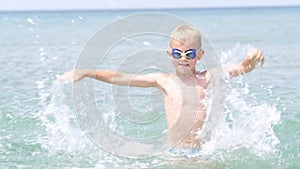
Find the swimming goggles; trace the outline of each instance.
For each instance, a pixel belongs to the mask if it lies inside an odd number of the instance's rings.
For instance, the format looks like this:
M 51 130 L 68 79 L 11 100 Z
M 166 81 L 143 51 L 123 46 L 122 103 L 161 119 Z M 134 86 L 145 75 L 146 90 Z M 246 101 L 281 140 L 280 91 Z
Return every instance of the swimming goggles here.
M 176 59 L 181 59 L 183 56 L 188 59 L 192 59 L 196 58 L 196 51 L 198 50 L 194 49 L 189 49 L 184 52 L 183 52 L 180 50 L 176 48 L 173 48 L 172 51 L 172 57 Z

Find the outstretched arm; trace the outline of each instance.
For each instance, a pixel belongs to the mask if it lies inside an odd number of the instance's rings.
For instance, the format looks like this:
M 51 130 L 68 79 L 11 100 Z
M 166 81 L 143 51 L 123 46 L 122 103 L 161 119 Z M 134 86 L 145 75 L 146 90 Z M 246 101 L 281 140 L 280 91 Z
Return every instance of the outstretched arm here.
M 108 83 L 120 85 L 134 86 L 137 87 L 157 87 L 157 80 L 159 75 L 157 73 L 142 75 L 137 75 L 124 73 L 116 71 L 100 70 L 80 69 L 78 70 L 72 70 L 63 74 L 63 75 L 59 76 L 58 79 L 60 81 L 69 81 L 76 82 L 86 77 L 92 78 Z
M 264 63 L 264 56 L 261 50 L 257 49 L 251 49 L 253 50 L 249 51 L 245 59 L 241 62 L 234 65 L 230 67 L 229 66 L 228 73 L 230 78 L 233 77 L 241 75 L 252 71 L 259 62 L 261 67 Z

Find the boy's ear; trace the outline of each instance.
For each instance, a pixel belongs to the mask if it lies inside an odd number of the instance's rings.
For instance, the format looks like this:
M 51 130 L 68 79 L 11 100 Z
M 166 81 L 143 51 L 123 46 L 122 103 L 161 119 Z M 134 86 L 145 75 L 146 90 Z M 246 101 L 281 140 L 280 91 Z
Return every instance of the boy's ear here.
M 203 51 L 205 50 L 197 50 L 197 57 L 199 61 L 203 56 L 205 52 Z
M 166 51 L 166 52 L 170 57 L 171 55 L 171 49 L 169 47 Z

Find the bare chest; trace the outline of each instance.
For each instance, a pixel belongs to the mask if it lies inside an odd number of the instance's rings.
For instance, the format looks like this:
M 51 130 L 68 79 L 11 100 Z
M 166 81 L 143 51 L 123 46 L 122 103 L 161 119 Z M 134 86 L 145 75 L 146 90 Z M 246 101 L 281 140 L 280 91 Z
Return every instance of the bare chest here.
M 164 94 L 165 108 L 166 116 L 168 123 L 169 127 L 171 126 L 177 121 L 181 114 L 184 114 L 186 118 L 186 116 L 195 116 L 199 110 L 200 109 L 204 107 L 203 105 L 203 101 L 206 97 L 206 93 L 205 86 L 202 86 L 201 83 L 197 83 L 192 85 L 186 84 L 182 84 L 175 81 L 171 81 L 165 86 L 164 90 Z

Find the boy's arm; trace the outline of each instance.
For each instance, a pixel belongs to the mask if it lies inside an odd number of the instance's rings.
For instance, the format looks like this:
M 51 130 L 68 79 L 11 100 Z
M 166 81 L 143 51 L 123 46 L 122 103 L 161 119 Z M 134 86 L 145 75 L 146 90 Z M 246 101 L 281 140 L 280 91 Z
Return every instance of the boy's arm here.
M 261 50 L 257 49 L 252 49 L 247 55 L 245 59 L 241 62 L 234 65 L 230 67 L 229 66 L 228 73 L 230 78 L 233 77 L 241 75 L 245 73 L 247 73 L 253 70 L 258 63 L 260 62 L 260 66 L 262 66 L 264 63 L 264 56 Z
M 59 81 L 69 81 L 76 82 L 86 77 L 92 78 L 108 83 L 120 85 L 134 86 L 137 87 L 156 87 L 157 85 L 158 74 L 154 74 L 138 75 L 124 73 L 116 71 L 102 70 L 78 69 L 80 70 L 74 70 L 67 72 L 60 76 L 58 78 Z

